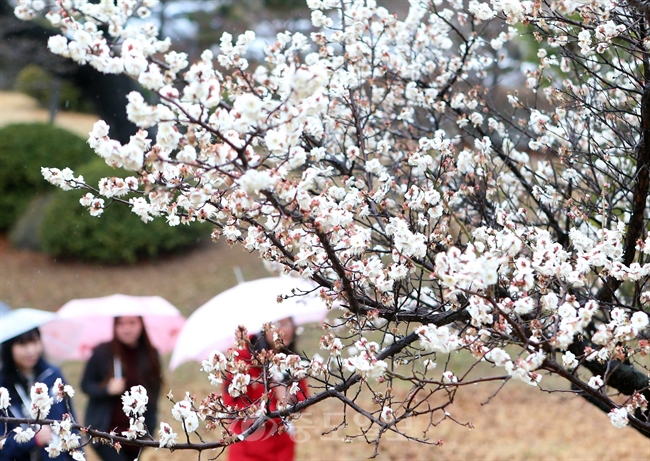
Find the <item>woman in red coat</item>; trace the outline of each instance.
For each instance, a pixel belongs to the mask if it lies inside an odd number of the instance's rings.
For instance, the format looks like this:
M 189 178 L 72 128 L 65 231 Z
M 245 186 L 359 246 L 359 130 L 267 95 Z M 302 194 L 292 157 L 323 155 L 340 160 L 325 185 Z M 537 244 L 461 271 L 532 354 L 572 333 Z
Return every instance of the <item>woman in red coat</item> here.
M 228 461 L 290 461 L 294 460 L 295 442 L 293 436 L 284 426 L 280 419 L 268 421 L 254 433 L 245 440 L 231 445 L 228 450 Z M 247 374 L 251 377 L 245 395 L 233 396 L 228 390 L 233 378 L 231 374 L 224 384 L 223 403 L 240 409 L 259 402 L 265 392 L 265 386 L 259 379 L 262 373 L 262 367 L 252 365 L 252 351 L 248 348 L 238 349 L 238 359 L 250 363 Z M 285 374 L 281 378 L 277 377 L 273 383 L 269 385 L 269 411 L 274 411 L 278 409 L 278 403 L 292 404 L 304 400 L 308 396 L 306 378 L 298 381 Z M 250 341 L 251 347 L 255 352 L 259 353 L 265 350 L 277 353 L 294 354 L 293 349 L 295 337 L 295 326 L 291 318 L 287 318 L 275 323 L 276 331 L 282 335 L 283 343 L 288 346 L 281 348 L 276 347 L 272 331 L 251 336 Z M 247 421 L 236 421 L 230 429 L 235 434 L 241 434 L 253 424 L 254 418 Z

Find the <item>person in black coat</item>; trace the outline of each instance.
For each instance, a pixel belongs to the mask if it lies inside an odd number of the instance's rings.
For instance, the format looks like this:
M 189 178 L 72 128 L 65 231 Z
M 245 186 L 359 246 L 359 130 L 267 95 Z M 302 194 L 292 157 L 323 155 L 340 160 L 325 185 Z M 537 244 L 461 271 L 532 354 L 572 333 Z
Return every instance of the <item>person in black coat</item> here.
M 31 418 L 28 410 L 31 403 L 30 391 L 34 383 L 41 383 L 46 384 L 54 400 L 47 418 L 55 420 L 61 420 L 64 414 L 70 414 L 74 418 L 71 402 L 57 402 L 55 397 L 56 391 L 52 388 L 58 378 L 65 382 L 59 369 L 47 363 L 43 358 L 43 348 L 39 329 L 35 328 L 3 342 L 1 347 L 2 365 L 0 372 L 0 386 L 7 389 L 11 400 L 7 415 L 17 418 Z M 50 458 L 46 448 L 53 440 L 53 434 L 50 426 L 46 425 L 36 428 L 32 428 L 36 433 L 32 439 L 24 443 L 16 442 L 14 429 L 20 426 L 27 430 L 27 424 L 20 425 L 8 423 L 0 425 L 0 439 L 6 438 L 4 445 L 0 451 L 0 461 L 45 461 L 51 459 L 62 461 L 72 461 L 72 456 L 65 452 L 54 458 Z
M 112 341 L 98 345 L 86 365 L 80 388 L 89 396 L 84 425 L 105 432 L 113 431 L 120 435 L 129 428 L 129 419 L 122 410 L 121 395 L 133 386 L 142 385 L 147 391 L 149 401 L 144 416 L 147 429 L 153 436 L 157 422 L 157 403 L 162 383 L 161 368 L 158 353 L 149 340 L 142 317 L 116 317 L 114 323 L 114 337 Z M 93 447 L 103 461 L 132 461 L 138 456 L 139 448 L 123 445 L 119 453 L 109 445 L 93 443 Z

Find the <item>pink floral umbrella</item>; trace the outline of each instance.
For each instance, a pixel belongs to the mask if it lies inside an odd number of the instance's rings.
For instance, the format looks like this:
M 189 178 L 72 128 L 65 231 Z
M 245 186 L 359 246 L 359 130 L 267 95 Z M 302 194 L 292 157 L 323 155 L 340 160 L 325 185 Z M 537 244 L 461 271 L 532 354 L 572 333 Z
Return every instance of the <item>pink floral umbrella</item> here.
M 57 360 L 88 360 L 94 347 L 113 338 L 113 318 L 123 316 L 141 316 L 153 346 L 162 354 L 170 353 L 185 322 L 185 318 L 181 314 L 171 303 L 159 296 L 132 296 L 117 294 L 104 297 L 71 300 L 59 309 L 57 313 L 59 321 L 44 325 L 41 329 L 47 337 L 55 339 L 60 343 L 70 343 L 71 347 L 62 349 L 48 354 Z
M 235 340 L 235 330 L 242 324 L 251 334 L 260 331 L 266 322 L 273 322 L 288 317 L 292 317 L 296 325 L 324 320 L 328 311 L 326 304 L 319 296 L 317 292 L 304 296 L 293 296 L 278 303 L 278 295 L 291 295 L 293 288 L 307 293 L 315 288 L 313 284 L 303 279 L 285 276 L 264 278 L 242 283 L 222 292 L 200 307 L 189 317 L 179 336 L 170 361 L 170 369 L 173 370 L 183 363 L 189 361 L 201 361 L 206 359 L 212 350 L 225 350 L 233 345 Z

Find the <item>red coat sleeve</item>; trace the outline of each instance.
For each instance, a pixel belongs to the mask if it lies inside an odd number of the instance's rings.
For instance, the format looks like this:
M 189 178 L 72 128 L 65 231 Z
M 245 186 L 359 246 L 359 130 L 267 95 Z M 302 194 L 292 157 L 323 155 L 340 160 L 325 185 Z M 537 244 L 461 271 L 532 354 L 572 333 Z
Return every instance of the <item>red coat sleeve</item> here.
M 265 392 L 264 385 L 257 380 L 261 375 L 261 367 L 250 366 L 248 370 L 250 377 L 250 382 L 245 396 L 234 397 L 228 393 L 228 388 L 232 382 L 233 376 L 231 373 L 227 373 L 226 378 L 223 384 L 223 390 L 222 399 L 225 405 L 237 408 L 243 408 L 261 398 Z M 301 379 L 298 383 L 300 389 L 294 397 L 299 401 L 303 401 L 309 396 L 307 379 Z M 252 357 L 251 352 L 247 348 L 238 350 L 238 360 L 244 361 L 250 364 Z M 270 403 L 270 408 L 273 412 L 277 407 L 277 399 L 271 390 Z

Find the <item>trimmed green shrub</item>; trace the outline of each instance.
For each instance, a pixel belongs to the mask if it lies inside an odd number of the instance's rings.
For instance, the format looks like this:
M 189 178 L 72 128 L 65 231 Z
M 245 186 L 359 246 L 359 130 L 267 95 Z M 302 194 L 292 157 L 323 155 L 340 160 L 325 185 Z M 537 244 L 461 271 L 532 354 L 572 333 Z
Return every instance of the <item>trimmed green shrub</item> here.
M 29 202 L 37 195 L 46 191 L 52 191 L 56 188 L 45 181 L 41 174 L 41 167 L 73 168 L 86 163 L 95 156 L 91 149 L 83 139 L 68 131 L 48 124 L 16 124 L 0 128 L 0 231 L 7 231 L 25 210 Z
M 131 263 L 194 246 L 211 233 L 211 226 L 207 224 L 180 225 L 171 228 L 163 217 L 148 223 L 142 222 L 138 216 L 132 213 L 129 207 L 120 203 L 107 204 L 106 208 L 100 217 L 92 217 L 86 208 L 80 206 L 79 199 L 89 191 L 83 190 L 73 191 L 58 191 L 46 210 L 40 233 L 43 250 L 47 253 L 60 258 L 82 260 L 91 262 L 111 264 Z M 129 177 L 128 171 L 114 169 L 106 165 L 101 159 L 97 160 L 78 169 L 75 173 L 83 176 L 87 184 L 96 186 L 102 177 Z
M 16 78 L 15 89 L 35 99 L 41 107 L 48 108 L 51 102 L 52 94 L 54 90 L 54 76 L 39 66 L 31 64 L 23 68 Z M 86 112 L 88 113 L 93 111 L 92 103 L 83 97 L 81 90 L 69 82 L 64 80 L 59 81 L 58 108 L 65 111 Z
M 29 202 L 25 210 L 12 227 L 8 235 L 8 239 L 11 245 L 16 248 L 42 252 L 42 248 L 40 240 L 39 231 L 42 224 L 45 210 L 54 196 L 55 190 L 37 195 Z

